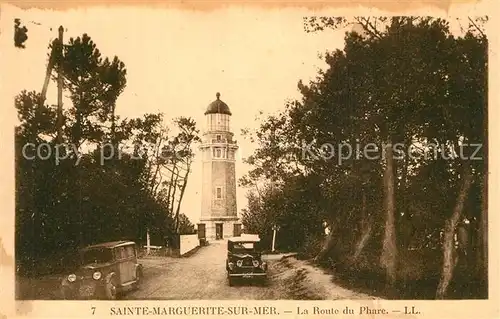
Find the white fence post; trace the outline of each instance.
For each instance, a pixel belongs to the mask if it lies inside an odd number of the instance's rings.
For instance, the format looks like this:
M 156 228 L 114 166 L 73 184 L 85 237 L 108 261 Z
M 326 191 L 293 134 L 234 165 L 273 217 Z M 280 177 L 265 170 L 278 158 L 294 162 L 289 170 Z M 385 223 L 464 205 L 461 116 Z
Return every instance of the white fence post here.
M 147 241 L 146 247 L 147 249 L 146 254 L 149 255 L 150 253 L 151 244 L 150 243 L 150 238 L 149 229 L 147 229 L 146 239 Z
M 272 247 L 272 252 L 275 252 L 275 248 L 276 234 L 279 229 L 279 226 L 275 225 L 272 228 L 273 232 Z

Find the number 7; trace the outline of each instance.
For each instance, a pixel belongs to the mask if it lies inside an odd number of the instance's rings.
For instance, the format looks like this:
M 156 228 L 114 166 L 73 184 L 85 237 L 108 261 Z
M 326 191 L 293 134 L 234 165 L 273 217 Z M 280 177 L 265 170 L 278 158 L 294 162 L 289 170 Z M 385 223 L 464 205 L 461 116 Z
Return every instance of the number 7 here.
M 96 314 L 95 313 L 96 307 L 91 307 L 92 311 L 92 315 Z

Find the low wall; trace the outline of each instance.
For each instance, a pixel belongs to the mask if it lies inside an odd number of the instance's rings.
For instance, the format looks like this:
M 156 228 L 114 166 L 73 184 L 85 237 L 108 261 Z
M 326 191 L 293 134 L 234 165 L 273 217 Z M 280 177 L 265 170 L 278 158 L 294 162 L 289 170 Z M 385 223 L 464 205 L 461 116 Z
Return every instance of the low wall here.
M 143 258 L 147 256 L 166 256 L 167 251 L 165 247 L 158 246 L 154 246 L 150 247 L 150 249 L 149 254 L 148 254 L 146 246 L 139 248 L 137 253 L 139 258 Z
M 181 256 L 189 252 L 195 248 L 198 247 L 200 242 L 198 238 L 198 234 L 192 234 L 190 235 L 181 235 L 180 238 L 180 254 Z

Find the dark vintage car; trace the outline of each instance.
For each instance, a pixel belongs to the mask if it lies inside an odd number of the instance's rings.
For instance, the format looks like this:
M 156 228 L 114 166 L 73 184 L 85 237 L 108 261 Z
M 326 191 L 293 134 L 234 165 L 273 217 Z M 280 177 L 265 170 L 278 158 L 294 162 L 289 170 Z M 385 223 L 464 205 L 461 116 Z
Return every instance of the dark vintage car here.
M 247 278 L 260 281 L 260 283 L 264 283 L 267 279 L 267 263 L 262 260 L 262 256 L 260 244 L 260 239 L 256 236 L 243 235 L 239 237 L 228 238 L 226 267 L 229 284 L 230 286 L 234 285 L 235 280 Z
M 138 263 L 137 258 L 136 244 L 131 241 L 117 241 L 93 245 L 82 249 L 80 253 L 81 259 L 81 264 L 75 271 L 64 278 L 61 284 L 61 292 L 64 299 L 116 299 L 117 295 L 125 290 L 138 288 L 142 278 L 142 265 Z

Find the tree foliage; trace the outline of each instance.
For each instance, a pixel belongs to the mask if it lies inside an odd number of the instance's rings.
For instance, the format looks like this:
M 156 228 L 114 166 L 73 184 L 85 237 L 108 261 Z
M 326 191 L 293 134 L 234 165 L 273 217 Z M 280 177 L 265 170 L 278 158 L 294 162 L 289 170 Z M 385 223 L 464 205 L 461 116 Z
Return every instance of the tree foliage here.
M 389 285 L 387 292 L 401 287 L 400 296 L 408 293 L 407 284 L 424 285 L 424 280 L 431 280 L 432 293 L 452 279 L 446 275 L 456 267 L 461 270 L 448 290 L 458 289 L 460 280 L 488 282 L 479 272 L 481 257 L 487 249 L 479 240 L 484 232 L 485 207 L 480 204 L 485 198 L 485 147 L 476 152 L 477 145 L 486 145 L 487 77 L 487 41 L 482 30 L 482 20 L 469 19 L 469 27 L 459 36 L 452 34 L 448 21 L 427 17 L 356 17 L 352 19 L 324 17 L 305 19 L 306 32 L 315 32 L 328 28 L 340 28 L 357 25 L 357 31 L 346 32 L 344 49 L 324 54 L 328 68 L 319 72 L 317 79 L 307 84 L 300 81 L 298 85 L 303 99 L 288 102 L 283 111 L 266 119 L 256 131 L 246 133 L 259 144 L 258 150 L 246 161 L 254 167 L 240 184 L 256 189 L 249 194 L 249 204 L 244 215 L 244 226 L 260 233 L 263 238 L 269 238 L 272 224 L 290 225 L 279 230 L 278 247 L 300 249 L 319 260 L 328 261 L 340 271 L 359 276 L 361 272 L 373 274 Z M 466 231 L 460 243 L 450 242 L 461 229 Z M 420 268 L 411 260 L 427 260 L 426 269 Z M 447 285 L 436 296 L 443 299 Z M 326 237 L 324 224 L 330 232 Z M 469 294 L 481 295 L 477 290 Z
M 16 259 L 21 272 L 26 275 L 60 271 L 77 261 L 74 255 L 78 248 L 93 243 L 124 239 L 145 243 L 148 231 L 153 244 L 165 245 L 173 233 L 180 231 L 192 232 L 192 225 L 185 215 L 179 214 L 183 196 L 163 196 L 172 189 L 184 190 L 193 156 L 192 146 L 198 140 L 196 124 L 191 118 L 180 118 L 175 120 L 172 127 L 180 132 L 169 137 L 163 114 L 146 114 L 142 117 L 122 120 L 115 114 L 118 98 L 126 86 L 126 65 L 116 56 L 112 59 L 104 58 L 90 37 L 85 34 L 63 45 L 62 55 L 51 49 L 60 44 L 55 40 L 49 47 L 49 60 L 53 59 L 54 70 L 49 70 L 52 75 L 62 74 L 64 81 L 64 88 L 69 94 L 72 103 L 64 108 L 62 141 L 57 141 L 57 111 L 55 107 L 39 103 L 45 99 L 40 93 L 23 91 L 14 99 L 20 123 L 16 128 Z M 184 172 L 175 172 L 177 185 L 165 183 L 161 176 L 167 173 L 171 163 L 184 167 Z M 177 205 L 173 210 L 173 200 Z M 187 168 L 178 163 L 184 163 Z
M 24 49 L 25 47 L 25 42 L 27 41 L 28 37 L 28 30 L 26 26 L 21 26 L 21 20 L 17 18 L 15 19 L 14 20 L 14 44 L 16 48 L 20 48 Z
M 191 222 L 188 217 L 184 214 L 181 214 L 178 216 L 179 220 L 178 232 L 180 235 L 189 234 L 195 234 L 196 232 L 195 227 Z

